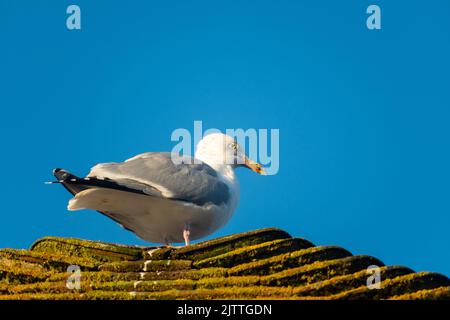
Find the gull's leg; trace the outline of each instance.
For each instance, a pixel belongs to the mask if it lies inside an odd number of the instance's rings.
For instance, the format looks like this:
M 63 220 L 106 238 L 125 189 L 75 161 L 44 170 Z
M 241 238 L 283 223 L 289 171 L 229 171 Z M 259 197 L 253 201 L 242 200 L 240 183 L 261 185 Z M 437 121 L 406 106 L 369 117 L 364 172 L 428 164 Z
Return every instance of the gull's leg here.
M 183 235 L 185 242 L 185 246 L 191 245 L 190 244 L 190 228 L 189 224 L 186 224 L 183 231 Z

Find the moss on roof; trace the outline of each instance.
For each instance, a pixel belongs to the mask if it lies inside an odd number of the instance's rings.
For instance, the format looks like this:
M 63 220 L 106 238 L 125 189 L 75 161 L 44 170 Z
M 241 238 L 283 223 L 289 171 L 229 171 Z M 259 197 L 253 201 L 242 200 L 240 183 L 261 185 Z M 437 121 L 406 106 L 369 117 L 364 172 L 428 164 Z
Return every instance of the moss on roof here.
M 272 227 L 234 235 L 179 248 L 173 247 L 147 247 L 128 246 L 76 239 L 48 237 L 36 241 L 29 250 L 0 249 L 0 299 L 119 299 L 123 300 L 136 299 L 395 299 L 450 299 L 450 281 L 445 275 L 429 272 L 417 272 L 403 266 L 386 266 L 374 257 L 362 255 L 354 256 L 347 250 L 334 246 L 315 246 L 306 239 L 293 238 L 286 232 Z M 80 289 L 67 289 L 66 282 L 70 275 L 66 269 L 72 264 L 80 267 Z M 379 289 L 370 289 L 366 283 L 370 274 L 366 268 L 373 265 L 379 266 L 381 281 Z

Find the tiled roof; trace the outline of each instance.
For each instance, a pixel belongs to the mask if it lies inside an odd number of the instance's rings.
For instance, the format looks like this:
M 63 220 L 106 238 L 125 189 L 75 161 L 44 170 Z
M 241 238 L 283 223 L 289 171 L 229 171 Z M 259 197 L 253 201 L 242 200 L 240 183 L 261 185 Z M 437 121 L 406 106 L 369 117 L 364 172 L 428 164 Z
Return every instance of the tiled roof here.
M 364 255 L 353 255 L 345 249 L 335 246 L 315 246 L 307 240 L 293 237 L 280 229 L 269 228 L 238 234 L 179 248 L 169 247 L 155 247 L 149 248 L 119 245 L 85 240 L 49 237 L 36 241 L 29 250 L 0 249 L 0 299 L 450 299 L 450 281 L 446 276 L 431 272 L 415 272 L 404 266 L 385 266 L 379 259 Z M 66 271 L 70 265 L 78 265 L 81 271 L 80 289 L 68 289 L 65 284 L 70 274 Z M 367 279 L 371 275 L 366 268 L 373 265 L 379 266 L 381 281 L 379 289 L 370 289 L 367 285 Z

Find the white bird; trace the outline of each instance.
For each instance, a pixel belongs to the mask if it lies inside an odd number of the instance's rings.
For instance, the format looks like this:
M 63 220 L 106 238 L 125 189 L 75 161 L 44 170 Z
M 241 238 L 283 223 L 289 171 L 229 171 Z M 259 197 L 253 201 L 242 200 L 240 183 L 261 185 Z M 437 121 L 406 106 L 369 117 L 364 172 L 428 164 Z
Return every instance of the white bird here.
M 62 169 L 54 169 L 54 175 L 58 180 L 74 197 L 69 201 L 68 210 L 94 209 L 107 216 L 146 241 L 166 244 L 184 242 L 188 246 L 190 241 L 205 237 L 225 225 L 235 210 L 239 200 L 239 185 L 234 169 L 242 165 L 260 174 L 265 174 L 261 165 L 247 158 L 242 148 L 232 137 L 219 133 L 206 135 L 198 144 L 194 159 L 190 157 L 182 157 L 166 152 L 152 152 L 140 154 L 121 163 L 109 163 L 99 164 L 93 167 L 87 177 L 80 178 Z

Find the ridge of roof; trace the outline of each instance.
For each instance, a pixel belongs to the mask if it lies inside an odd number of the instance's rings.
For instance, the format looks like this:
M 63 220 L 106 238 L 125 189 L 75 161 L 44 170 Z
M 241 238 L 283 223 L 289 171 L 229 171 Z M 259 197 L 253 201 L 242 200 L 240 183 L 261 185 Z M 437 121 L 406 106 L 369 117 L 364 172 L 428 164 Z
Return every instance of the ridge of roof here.
M 337 246 L 317 246 L 305 239 L 293 237 L 285 231 L 275 228 L 265 228 L 210 240 L 184 247 L 153 247 L 131 246 L 71 238 L 45 237 L 34 242 L 29 250 L 9 249 L 0 249 L 0 300 L 19 299 L 191 299 L 431 299 L 450 299 L 450 279 L 444 275 L 431 272 L 415 272 L 409 268 L 401 266 L 386 266 L 377 258 L 365 255 L 353 255 L 345 249 Z M 69 289 L 66 285 L 71 274 L 66 269 L 75 264 L 80 270 L 80 289 Z M 377 265 L 381 281 L 379 289 L 373 289 L 366 284 L 372 273 L 367 268 Z

